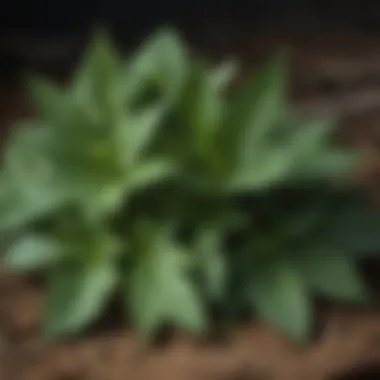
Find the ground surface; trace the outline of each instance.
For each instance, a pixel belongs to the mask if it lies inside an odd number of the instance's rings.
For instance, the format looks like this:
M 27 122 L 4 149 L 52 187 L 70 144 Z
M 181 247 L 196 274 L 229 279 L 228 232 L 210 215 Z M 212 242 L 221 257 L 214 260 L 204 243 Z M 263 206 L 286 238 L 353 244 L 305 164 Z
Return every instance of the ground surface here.
M 225 343 L 197 342 L 179 333 L 166 347 L 146 349 L 141 345 L 133 332 L 121 328 L 118 323 L 107 320 L 106 326 L 91 333 L 89 337 L 52 346 L 43 342 L 38 333 L 38 314 L 43 292 L 35 283 L 0 272 L 0 379 L 9 380 L 227 380 L 331 380 L 356 370 L 379 365 L 379 370 L 372 378 L 380 379 L 380 314 L 376 311 L 350 312 L 329 308 L 321 318 L 323 329 L 317 340 L 307 349 L 296 348 L 277 332 L 266 326 L 254 323 L 238 328 Z M 374 160 L 370 170 L 377 173 L 380 163 L 376 151 L 377 132 L 380 121 L 380 36 L 372 36 L 335 26 L 304 20 L 276 25 L 260 32 L 252 32 L 249 25 L 237 28 L 224 20 L 208 21 L 206 25 L 199 24 L 188 33 L 196 49 L 218 60 L 224 56 L 236 54 L 242 58 L 243 70 L 241 80 L 245 81 L 245 73 L 278 47 L 286 45 L 291 47 L 293 52 L 293 100 L 300 112 L 317 115 L 338 111 L 342 114 L 341 127 L 346 136 L 356 141 L 374 146 Z M 28 114 L 30 109 L 19 77 L 4 71 L 0 84 L 0 128 L 4 137 L 11 121 Z M 42 52 L 38 59 L 44 60 Z

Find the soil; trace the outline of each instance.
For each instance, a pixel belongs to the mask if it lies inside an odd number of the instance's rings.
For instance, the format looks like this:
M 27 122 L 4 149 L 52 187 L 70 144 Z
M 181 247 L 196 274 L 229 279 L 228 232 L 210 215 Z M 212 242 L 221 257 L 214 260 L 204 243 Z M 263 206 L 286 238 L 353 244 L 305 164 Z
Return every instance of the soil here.
M 133 330 L 122 327 L 112 313 L 99 326 L 84 337 L 56 344 L 43 341 L 39 333 L 39 314 L 44 292 L 42 286 L 27 278 L 19 278 L 1 270 L 0 275 L 0 379 L 9 380 L 246 380 L 319 380 L 380 379 L 380 311 L 376 304 L 369 310 L 344 310 L 336 306 L 323 307 L 320 313 L 320 335 L 307 347 L 300 348 L 294 345 L 279 332 L 264 324 L 253 321 L 236 329 L 225 342 L 197 340 L 178 331 L 166 345 L 150 348 L 143 346 Z M 242 63 L 241 81 L 246 80 L 246 73 L 279 47 L 288 46 L 292 52 L 292 101 L 300 113 L 319 116 L 335 112 L 341 115 L 340 127 L 349 142 L 368 145 L 371 156 L 370 164 L 362 174 L 362 178 L 376 185 L 380 170 L 380 153 L 377 146 L 380 117 L 380 35 L 370 35 L 337 25 L 319 24 L 314 20 L 303 19 L 252 32 L 249 25 L 232 25 L 226 20 L 208 20 L 207 25 L 198 24 L 189 29 L 187 36 L 197 51 L 217 61 L 232 54 L 240 56 Z M 32 112 L 19 72 L 6 70 L 0 78 L 0 130 L 4 143 L 11 123 Z M 380 263 L 369 262 L 370 271 L 364 270 L 379 296 L 377 276 Z M 48 63 L 49 55 L 38 55 L 38 62 Z

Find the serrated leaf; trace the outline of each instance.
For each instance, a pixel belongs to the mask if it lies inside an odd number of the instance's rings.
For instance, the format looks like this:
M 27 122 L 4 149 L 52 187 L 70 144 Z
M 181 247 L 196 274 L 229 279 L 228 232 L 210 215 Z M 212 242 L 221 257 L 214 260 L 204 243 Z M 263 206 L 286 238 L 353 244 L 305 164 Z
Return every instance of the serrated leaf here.
M 285 263 L 272 261 L 266 265 L 261 265 L 256 268 L 252 274 L 252 281 L 249 288 L 249 296 L 253 307 L 261 318 L 279 328 L 297 340 L 304 340 L 309 336 L 311 325 L 312 311 L 308 293 L 305 284 L 295 269 Z
M 150 338 L 165 323 L 170 323 L 181 328 L 196 332 L 202 331 L 205 326 L 205 318 L 200 300 L 195 288 L 188 277 L 186 272 L 188 268 L 189 258 L 184 251 L 166 236 L 156 234 L 150 241 L 144 242 L 149 245 L 145 252 L 141 252 L 136 266 L 133 271 L 131 280 L 128 287 L 127 306 L 141 334 L 146 338 Z M 146 235 L 146 239 L 151 238 Z
M 61 244 L 57 241 L 48 237 L 36 235 L 29 235 L 22 237 L 10 246 L 4 258 L 4 265 L 10 269 L 19 272 L 27 272 L 42 269 L 57 263 L 62 257 L 64 253 L 64 250 Z
M 83 268 L 68 266 L 59 266 L 52 274 L 49 284 L 47 298 L 45 305 L 44 326 L 44 332 L 47 337 L 52 338 L 76 334 L 95 320 L 105 308 L 109 300 L 110 296 L 114 290 L 118 280 L 118 275 L 116 269 L 112 262 L 107 265 L 95 266 L 90 266 Z
M 227 270 L 225 258 L 223 255 L 223 236 L 221 231 L 214 229 L 207 229 L 200 229 L 196 237 L 195 251 L 199 259 L 199 269 L 203 276 L 205 283 L 206 289 L 211 298 L 220 300 L 225 290 L 226 282 Z
M 298 255 L 294 259 L 295 264 L 298 268 L 304 279 L 314 290 L 334 300 L 344 301 L 363 302 L 368 299 L 368 294 L 357 269 L 354 260 L 346 255 L 338 251 L 314 251 Z

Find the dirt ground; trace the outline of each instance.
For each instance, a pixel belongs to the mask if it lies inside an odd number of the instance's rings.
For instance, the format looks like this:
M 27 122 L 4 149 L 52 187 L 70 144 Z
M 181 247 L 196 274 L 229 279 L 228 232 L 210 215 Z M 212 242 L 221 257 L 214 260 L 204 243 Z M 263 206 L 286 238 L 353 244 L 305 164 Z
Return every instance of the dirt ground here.
M 296 347 L 278 332 L 263 324 L 253 323 L 238 327 L 225 342 L 198 341 L 181 333 L 176 334 L 165 346 L 148 348 L 141 345 L 135 333 L 109 318 L 87 336 L 73 341 L 54 344 L 44 343 L 39 335 L 39 310 L 43 295 L 43 289 L 30 280 L 11 276 L 4 271 L 0 273 L 0 379 L 9 380 L 245 380 L 319 380 L 380 379 L 380 312 L 375 304 L 373 310 L 357 311 L 342 310 L 332 306 L 321 313 L 321 332 L 308 348 Z M 322 25 L 310 20 L 280 24 L 258 32 L 252 32 L 249 25 L 237 28 L 224 20 L 208 20 L 207 24 L 194 26 L 187 35 L 198 51 L 216 60 L 229 55 L 239 55 L 243 64 L 241 80 L 245 81 L 245 74 L 280 46 L 289 46 L 293 52 L 292 90 L 293 102 L 300 112 L 309 115 L 320 115 L 338 111 L 342 115 L 340 127 L 348 139 L 373 147 L 373 160 L 368 172 L 376 179 L 380 172 L 380 156 L 377 150 L 380 119 L 380 35 L 369 35 L 334 25 Z M 0 127 L 2 136 L 6 136 L 10 123 L 28 114 L 30 109 L 22 82 L 16 71 L 3 70 L 0 80 Z M 47 59 L 43 52 L 32 60 L 40 63 Z M 377 263 L 370 263 L 373 269 Z

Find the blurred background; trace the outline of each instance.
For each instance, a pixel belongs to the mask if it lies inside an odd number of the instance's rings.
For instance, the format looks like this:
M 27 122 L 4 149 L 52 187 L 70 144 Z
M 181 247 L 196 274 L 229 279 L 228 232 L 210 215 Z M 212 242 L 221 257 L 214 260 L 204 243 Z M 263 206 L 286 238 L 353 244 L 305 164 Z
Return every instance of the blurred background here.
M 199 0 L 187 1 L 163 0 L 159 1 L 145 0 L 137 1 L 113 0 L 58 0 L 54 1 L 46 0 L 8 0 L 3 2 L 0 9 L 0 55 L 1 59 L 22 58 L 31 61 L 66 58 L 88 31 L 96 25 L 107 26 L 122 43 L 129 44 L 138 41 L 160 25 L 165 24 L 175 25 L 184 33 L 191 33 L 202 25 L 204 36 L 218 34 L 218 39 L 231 40 L 231 28 L 236 33 L 239 28 L 245 28 L 247 33 L 256 33 L 269 28 L 277 28 L 279 23 L 286 24 L 290 28 L 303 27 L 314 28 L 314 34 L 324 33 L 325 25 L 337 25 L 363 32 L 378 33 L 380 26 L 380 3 L 375 1 L 343 0 L 228 0 Z M 213 30 L 218 19 L 228 24 L 225 30 Z

